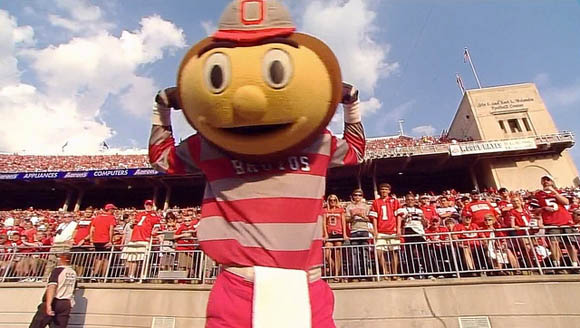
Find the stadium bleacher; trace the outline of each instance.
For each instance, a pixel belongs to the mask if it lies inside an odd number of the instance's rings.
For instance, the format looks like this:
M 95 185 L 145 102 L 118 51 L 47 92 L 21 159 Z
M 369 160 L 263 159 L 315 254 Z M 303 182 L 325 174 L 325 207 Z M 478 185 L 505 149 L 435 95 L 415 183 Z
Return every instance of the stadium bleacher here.
M 390 272 L 378 266 L 382 250 L 374 246 L 377 236 L 370 234 L 365 237 L 351 238 L 349 221 L 339 242 L 327 243 L 323 250 L 325 255 L 323 277 L 331 282 L 347 282 L 373 279 L 377 280 L 463 277 L 468 276 L 561 273 L 574 273 L 579 270 L 575 252 L 580 248 L 578 228 L 580 221 L 580 189 L 565 188 L 560 191 L 571 201 L 567 208 L 573 219 L 560 234 L 547 234 L 551 227 L 540 225 L 515 226 L 505 218 L 502 208 L 506 206 L 505 196 L 495 189 L 488 188 L 476 193 L 495 209 L 494 224 L 473 230 L 464 220 L 468 215 L 463 210 L 473 195 L 460 193 L 454 189 L 434 191 L 415 197 L 425 212 L 432 212 L 422 223 L 422 234 L 403 233 L 400 237 L 401 246 L 387 253 L 400 259 L 397 269 Z M 161 219 L 151 238 L 137 277 L 128 275 L 126 252 L 128 244 L 125 234 L 134 224 L 133 220 L 138 210 L 130 207 L 115 210 L 116 224 L 112 249 L 106 254 L 98 254 L 89 242 L 75 248 L 75 266 L 83 281 L 139 281 L 143 282 L 166 281 L 185 283 L 210 283 L 220 269 L 203 254 L 196 242 L 194 228 L 187 238 L 174 238 L 179 228 L 188 220 L 197 222 L 200 218 L 199 202 L 192 200 L 190 191 L 175 194 L 188 194 L 190 198 L 180 202 L 181 208 L 177 207 L 155 210 Z M 70 215 L 79 226 L 87 224 L 103 210 L 90 206 L 76 211 L 54 210 L 34 208 L 20 209 L 16 206 L 0 213 L 0 281 L 35 281 L 45 279 L 45 268 L 53 255 L 54 238 L 64 217 Z M 126 187 L 125 192 L 134 193 L 133 198 L 143 197 L 144 189 L 138 194 L 136 188 L 139 176 L 154 176 L 147 155 L 42 156 L 35 155 L 0 154 L 0 173 L 8 174 L 6 184 L 11 180 L 25 193 L 30 187 L 19 183 L 32 173 L 36 179 L 51 178 L 44 172 L 60 172 L 63 178 L 83 178 L 79 183 L 95 183 L 91 179 L 99 177 L 118 178 Z M 451 140 L 444 137 L 422 137 L 394 136 L 367 139 L 367 159 L 382 158 L 420 152 L 448 152 L 450 145 L 461 144 L 472 140 Z M 535 191 L 512 190 L 510 195 L 518 197 L 533 214 L 530 219 L 540 223 L 537 209 L 533 208 Z M 93 270 L 96 261 L 104 256 L 108 258 L 108 267 L 98 276 Z M 556 259 L 554 245 L 558 245 L 564 260 Z M 396 185 L 395 190 L 413 190 L 412 186 Z M 342 199 L 339 207 L 345 209 L 351 202 Z M 440 213 L 453 208 L 453 216 Z M 42 180 L 34 185 L 45 189 Z M 400 193 L 398 202 L 403 204 L 405 200 Z M 73 177 L 70 172 L 86 173 Z M 195 188 L 201 188 L 203 183 L 196 182 Z M 9 173 L 20 173 L 17 179 Z M 146 179 L 142 183 L 147 186 L 151 182 Z M 133 176 L 131 183 L 125 181 Z M 373 231 L 370 222 L 369 231 Z
M 146 154 L 122 155 L 124 154 L 82 156 L 60 155 L 47 156 L 37 155 L 0 154 L 0 172 L 4 173 L 35 172 L 72 171 L 104 170 L 142 168 L 150 168 L 149 160 Z M 422 146 L 451 144 L 471 140 L 459 140 L 442 137 L 423 136 L 423 137 L 396 136 L 392 137 L 375 138 L 367 140 L 367 157 L 372 158 L 386 150 L 391 150 L 395 151 L 405 148 Z
M 578 261 L 570 251 L 571 247 L 580 249 L 578 228 L 580 221 L 580 188 L 567 188 L 560 191 L 570 199 L 570 204 L 567 208 L 573 217 L 568 229 L 556 235 L 546 233 L 549 227 L 541 225 L 515 226 L 506 220 L 500 209 L 507 205 L 500 192 L 494 189 L 485 190 L 479 193 L 480 198 L 493 206 L 496 212 L 494 225 L 471 231 L 452 228 L 465 225 L 465 217 L 469 215 L 464 210 L 473 195 L 460 193 L 454 190 L 447 190 L 440 194 L 431 193 L 415 197 L 423 209 L 430 207 L 436 214 L 423 222 L 425 231 L 418 242 L 409 234 L 400 236 L 401 247 L 393 250 L 401 260 L 395 273 L 378 270 L 377 259 L 380 249 L 374 248 L 375 238 L 372 234 L 367 236 L 364 243 L 356 243 L 356 239 L 350 240 L 350 222 L 347 226 L 342 246 L 327 245 L 324 249 L 331 251 L 324 264 L 324 278 L 332 282 L 347 282 L 364 280 L 441 278 L 495 275 L 507 275 L 561 273 L 575 273 L 579 271 Z M 150 240 L 150 247 L 139 270 L 138 280 L 128 276 L 124 249 L 127 245 L 124 235 L 132 225 L 137 208 L 116 209 L 114 214 L 117 219 L 112 250 L 106 253 L 109 265 L 103 274 L 95 275 L 92 268 L 99 255 L 89 242 L 75 249 L 76 267 L 83 281 L 116 282 L 140 281 L 145 282 L 167 281 L 181 283 L 210 283 L 220 269 L 206 258 L 195 241 L 195 228 L 191 236 L 178 243 L 174 238 L 176 232 L 185 221 L 197 221 L 200 217 L 200 209 L 197 205 L 184 208 L 158 209 L 157 214 L 162 218 Z M 55 211 L 30 208 L 0 212 L 0 281 L 38 281 L 44 279 L 46 266 L 49 261 L 54 238 L 64 217 L 69 214 L 73 216 L 75 222 L 89 221 L 103 210 L 90 208 L 75 212 Z M 523 200 L 527 209 L 534 210 L 534 192 L 525 190 L 511 191 L 510 195 Z M 564 257 L 561 262 L 554 260 L 551 242 L 555 240 Z M 457 215 L 452 216 L 440 215 L 441 210 L 455 207 Z M 330 264 L 338 257 L 343 260 L 339 268 Z M 351 202 L 341 201 L 341 208 L 345 208 Z M 420 251 L 415 253 L 409 252 L 410 248 Z M 451 228 L 441 230 L 433 226 Z M 540 219 L 537 214 L 532 219 Z M 405 199 L 399 198 L 402 205 Z

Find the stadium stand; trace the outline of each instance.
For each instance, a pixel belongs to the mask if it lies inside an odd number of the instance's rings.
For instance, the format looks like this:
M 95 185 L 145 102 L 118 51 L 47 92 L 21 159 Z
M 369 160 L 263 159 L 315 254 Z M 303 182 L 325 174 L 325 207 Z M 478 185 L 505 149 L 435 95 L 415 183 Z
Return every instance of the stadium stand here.
M 150 167 L 148 159 L 146 155 L 105 155 L 83 156 L 52 156 L 30 155 L 23 155 L 13 154 L 11 155 L 0 155 L 0 172 L 10 173 L 19 172 L 39 172 L 62 171 L 79 171 L 92 170 L 115 169 L 144 168 Z
M 140 155 L 119 155 L 67 156 L 44 156 L 38 155 L 0 154 L 0 172 L 6 173 L 29 172 L 75 171 L 115 169 L 150 168 L 149 160 L 146 154 Z M 447 137 L 439 137 L 425 136 L 416 138 L 407 136 L 396 136 L 392 137 L 388 137 L 369 139 L 367 144 L 368 158 L 374 158 L 384 150 L 400 150 L 405 148 L 435 145 L 440 145 L 453 144 L 458 142 L 469 141 L 468 139 L 464 140 L 448 139 Z
M 580 247 L 578 228 L 580 224 L 580 188 L 565 188 L 559 191 L 570 200 L 565 208 L 572 219 L 559 227 L 552 227 L 542 222 L 535 191 L 521 190 L 511 191 L 490 189 L 481 192 L 461 193 L 454 190 L 397 198 L 405 215 L 393 208 L 395 215 L 402 215 L 402 228 L 415 227 L 398 237 L 396 246 L 378 247 L 372 221 L 368 221 L 369 234 L 352 236 L 354 220 L 348 219 L 340 237 L 335 234 L 328 236 L 335 242 L 327 244 L 324 277 L 332 282 L 345 282 L 365 280 L 406 280 L 495 275 L 547 274 L 579 273 L 577 251 Z M 201 251 L 195 241 L 196 227 L 201 214 L 198 206 L 154 210 L 160 221 L 154 225 L 146 250 L 141 257 L 136 257 L 129 235 L 143 211 L 133 208 L 114 209 L 116 223 L 111 250 L 96 250 L 87 237 L 93 218 L 104 210 L 89 207 L 77 212 L 53 211 L 32 208 L 0 212 L 0 281 L 40 281 L 46 278 L 46 272 L 55 254 L 72 248 L 74 266 L 84 282 L 146 282 L 209 283 L 219 270 Z M 57 241 L 68 225 L 66 216 L 72 216 L 76 229 L 63 251 L 63 243 Z M 395 270 L 379 268 L 377 259 L 384 254 L 389 262 L 395 254 L 400 260 Z M 484 220 L 474 225 L 470 218 L 475 221 L 479 216 L 474 213 L 482 208 L 489 204 Z M 130 261 L 137 262 L 138 275 L 128 275 Z M 338 231 L 331 226 L 337 222 L 326 216 L 327 231 Z M 514 214 L 512 210 L 519 207 L 517 201 L 522 204 L 523 218 Z M 106 263 L 105 270 L 94 270 L 98 261 Z M 347 208 L 351 201 L 341 201 L 339 207 Z M 373 202 L 362 200 L 369 207 Z M 420 212 L 422 216 L 407 215 Z M 415 208 L 420 211 L 413 212 L 408 209 Z

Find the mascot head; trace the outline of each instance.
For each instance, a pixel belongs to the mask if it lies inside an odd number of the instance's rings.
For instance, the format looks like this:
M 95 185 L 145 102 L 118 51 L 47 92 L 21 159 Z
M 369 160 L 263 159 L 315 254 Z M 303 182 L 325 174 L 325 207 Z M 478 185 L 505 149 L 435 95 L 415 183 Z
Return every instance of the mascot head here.
M 229 153 L 246 158 L 263 158 L 279 156 L 306 145 L 325 128 L 331 119 L 341 98 L 342 86 L 339 64 L 333 52 L 321 41 L 311 36 L 297 33 L 287 10 L 275 0 L 235 0 L 227 7 L 221 19 L 218 30 L 214 35 L 199 42 L 190 49 L 181 63 L 177 82 L 179 98 L 184 114 L 191 125 L 210 142 Z

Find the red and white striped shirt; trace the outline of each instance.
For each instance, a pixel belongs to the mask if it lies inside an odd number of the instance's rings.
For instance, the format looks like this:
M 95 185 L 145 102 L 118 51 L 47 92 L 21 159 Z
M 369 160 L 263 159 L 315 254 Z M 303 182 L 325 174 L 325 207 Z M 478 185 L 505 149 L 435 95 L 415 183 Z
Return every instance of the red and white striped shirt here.
M 361 123 L 347 124 L 345 126 L 344 139 L 338 139 L 327 130 L 320 135 L 307 147 L 275 162 L 248 162 L 237 159 L 213 145 L 199 134 L 193 135 L 176 147 L 169 127 L 153 126 L 149 150 L 150 161 L 157 170 L 171 174 L 181 174 L 201 171 L 205 174 L 207 181 L 202 207 L 202 216 L 198 229 L 198 239 L 202 250 L 218 263 L 233 266 L 262 266 L 305 270 L 322 265 L 322 205 L 325 192 L 327 168 L 345 165 L 355 165 L 363 161 L 365 145 L 364 131 Z

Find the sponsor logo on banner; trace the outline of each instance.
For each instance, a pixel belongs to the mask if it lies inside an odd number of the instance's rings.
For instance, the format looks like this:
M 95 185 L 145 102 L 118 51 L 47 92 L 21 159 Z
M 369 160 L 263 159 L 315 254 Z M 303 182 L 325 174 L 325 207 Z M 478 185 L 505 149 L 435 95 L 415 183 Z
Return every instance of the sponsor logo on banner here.
M 159 174 L 159 172 L 153 169 L 137 169 L 134 173 L 133 175 L 136 176 L 151 175 L 155 175 Z
M 0 180 L 13 180 L 18 179 L 18 174 L 0 174 Z
M 65 179 L 70 178 L 87 178 L 89 173 L 90 172 L 67 172 L 64 177 Z
M 21 178 L 24 179 L 55 179 L 59 177 L 59 176 L 58 172 L 38 172 L 34 173 L 27 173 Z
M 105 171 L 94 171 L 93 174 L 94 177 L 106 177 L 123 176 L 127 176 L 129 175 L 129 171 L 127 170 L 109 170 Z
M 449 149 L 452 156 L 457 156 L 475 154 L 489 153 L 511 151 L 532 149 L 536 149 L 537 146 L 534 138 L 523 138 L 521 139 L 512 139 L 496 141 L 490 141 L 468 142 L 460 144 L 450 145 Z

